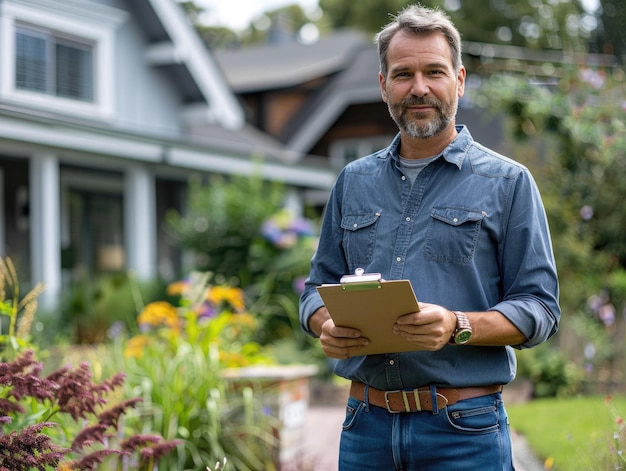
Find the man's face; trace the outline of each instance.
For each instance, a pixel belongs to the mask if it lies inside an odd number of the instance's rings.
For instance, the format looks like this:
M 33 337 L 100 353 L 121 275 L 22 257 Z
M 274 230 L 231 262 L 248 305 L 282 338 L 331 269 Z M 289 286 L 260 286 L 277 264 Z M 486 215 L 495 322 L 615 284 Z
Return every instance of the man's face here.
M 418 36 L 401 30 L 392 38 L 387 55 L 387 77 L 379 76 L 383 100 L 388 104 L 389 112 L 402 133 L 414 138 L 423 139 L 435 136 L 454 124 L 459 99 L 464 93 L 465 68 L 456 72 L 453 67 L 450 48 L 444 36 L 438 32 Z

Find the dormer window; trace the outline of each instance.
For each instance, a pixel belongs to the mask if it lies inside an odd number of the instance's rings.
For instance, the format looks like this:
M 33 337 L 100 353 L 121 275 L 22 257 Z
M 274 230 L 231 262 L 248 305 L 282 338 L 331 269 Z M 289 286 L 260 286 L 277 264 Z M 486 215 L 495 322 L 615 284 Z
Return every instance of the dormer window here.
M 15 87 L 19 90 L 25 90 L 75 100 L 87 102 L 94 102 L 94 49 L 93 43 L 75 38 L 66 37 L 51 31 L 32 28 L 25 26 L 17 26 L 16 31 L 15 42 L 16 46 L 15 63 Z

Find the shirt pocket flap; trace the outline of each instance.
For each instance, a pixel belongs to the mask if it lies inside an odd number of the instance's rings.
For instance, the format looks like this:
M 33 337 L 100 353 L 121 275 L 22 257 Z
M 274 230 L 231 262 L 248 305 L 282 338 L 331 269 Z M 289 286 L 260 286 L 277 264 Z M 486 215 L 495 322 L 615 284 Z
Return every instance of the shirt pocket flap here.
M 355 231 L 371 225 L 375 223 L 380 216 L 380 212 L 375 212 L 373 213 L 365 214 L 347 215 L 342 218 L 341 225 L 342 229 L 353 231 Z
M 446 223 L 452 226 L 459 226 L 467 222 L 473 222 L 480 221 L 483 217 L 483 212 L 464 209 L 450 208 L 434 208 L 432 211 L 431 216 L 436 219 Z

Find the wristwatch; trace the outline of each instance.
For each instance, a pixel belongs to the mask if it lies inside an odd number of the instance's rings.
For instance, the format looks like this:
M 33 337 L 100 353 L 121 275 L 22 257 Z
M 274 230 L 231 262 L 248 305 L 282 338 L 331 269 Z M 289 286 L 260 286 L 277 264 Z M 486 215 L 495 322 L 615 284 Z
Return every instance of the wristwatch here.
M 472 333 L 472 329 L 471 325 L 467 316 L 464 312 L 460 311 L 453 311 L 457 319 L 456 329 L 455 330 L 450 341 L 452 343 L 458 345 L 462 345 L 467 343 L 471 339 Z

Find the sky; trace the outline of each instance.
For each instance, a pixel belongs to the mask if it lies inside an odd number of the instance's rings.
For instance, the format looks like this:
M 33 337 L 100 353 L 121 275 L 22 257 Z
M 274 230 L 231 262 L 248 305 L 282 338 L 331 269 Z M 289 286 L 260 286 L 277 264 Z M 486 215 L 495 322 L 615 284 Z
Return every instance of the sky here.
M 197 4 L 205 9 L 205 13 L 203 18 L 203 22 L 212 26 L 225 26 L 236 31 L 240 31 L 244 29 L 256 18 L 263 12 L 279 8 L 297 3 L 301 5 L 305 11 L 315 11 L 318 7 L 318 0 L 196 0 Z

